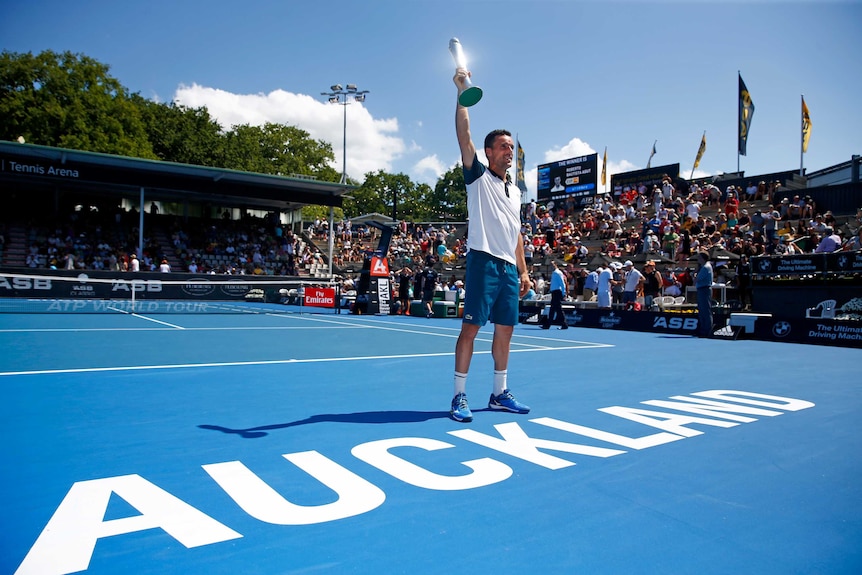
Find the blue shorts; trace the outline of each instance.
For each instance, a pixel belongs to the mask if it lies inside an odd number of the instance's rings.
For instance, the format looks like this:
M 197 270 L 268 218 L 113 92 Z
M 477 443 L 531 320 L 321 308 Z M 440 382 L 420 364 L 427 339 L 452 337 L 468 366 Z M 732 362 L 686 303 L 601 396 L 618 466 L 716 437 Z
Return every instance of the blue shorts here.
M 463 322 L 482 326 L 489 322 L 512 327 L 518 323 L 520 281 L 517 266 L 483 252 L 472 250 L 467 253 L 465 281 L 466 293 L 465 297 Z

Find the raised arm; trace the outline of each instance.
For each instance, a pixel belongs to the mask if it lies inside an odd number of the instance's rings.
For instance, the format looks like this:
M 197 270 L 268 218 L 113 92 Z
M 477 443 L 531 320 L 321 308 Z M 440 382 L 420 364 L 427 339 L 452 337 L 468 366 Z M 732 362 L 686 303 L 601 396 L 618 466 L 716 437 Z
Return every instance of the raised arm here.
M 463 169 L 469 170 L 476 155 L 476 150 L 471 138 L 470 126 L 468 109 L 456 103 L 456 133 L 461 154 Z M 458 89 L 458 95 L 466 88 L 465 81 L 470 76 L 470 72 L 462 68 L 458 68 L 453 79 Z

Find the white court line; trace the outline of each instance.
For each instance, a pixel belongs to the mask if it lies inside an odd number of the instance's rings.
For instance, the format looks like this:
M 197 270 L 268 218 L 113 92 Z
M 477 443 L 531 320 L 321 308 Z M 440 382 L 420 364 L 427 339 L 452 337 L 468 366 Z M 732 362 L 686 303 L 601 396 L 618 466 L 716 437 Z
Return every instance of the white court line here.
M 350 325 L 354 327 L 358 325 L 377 330 L 389 331 L 422 335 L 436 337 L 443 337 L 451 339 L 457 339 L 461 327 L 455 328 L 450 328 L 442 326 L 425 326 L 423 327 L 453 332 L 451 333 L 435 333 L 420 329 L 403 327 L 386 327 L 400 325 L 395 322 L 383 320 L 379 320 L 371 319 L 366 317 L 364 321 L 387 325 L 377 325 L 357 324 L 356 321 L 362 321 L 358 316 L 353 320 L 345 320 L 339 321 L 320 318 L 306 318 L 310 321 L 315 321 L 327 323 L 334 323 L 340 325 Z M 510 345 L 542 349 L 556 349 L 545 346 L 533 345 L 516 341 L 514 337 Z M 489 338 L 477 336 L 476 341 L 490 344 L 493 340 Z M 545 338 L 535 338 L 550 341 L 561 341 L 565 343 L 571 343 L 570 340 L 556 340 Z M 276 317 L 292 317 L 284 314 L 267 314 Z M 484 332 L 480 330 L 480 334 L 491 335 L 493 334 L 486 329 Z
M 135 313 L 130 313 L 131 316 L 167 326 L 176 329 L 183 330 L 187 328 L 173 324 L 159 320 L 143 315 Z
M 174 364 L 139 366 L 125 366 L 94 368 L 81 368 L 4 372 L 0 372 L 0 377 L 9 376 L 38 375 L 113 372 L 180 369 L 222 367 L 253 366 L 352 361 L 438 357 L 454 356 L 454 352 L 445 352 L 414 354 L 394 354 L 374 356 L 333 357 L 321 358 L 271 360 L 228 362 L 219 362 L 188 364 Z M 564 351 L 569 350 L 614 347 L 608 344 L 590 344 L 586 345 L 561 347 L 537 347 L 529 349 L 511 350 L 511 353 L 519 353 L 543 351 Z M 491 351 L 476 351 L 473 355 L 489 355 Z
M 181 330 L 190 332 L 229 331 L 266 331 L 319 330 L 370 329 L 408 333 L 427 336 L 457 339 L 458 334 L 434 333 L 420 330 L 399 328 L 391 328 L 361 324 L 326 326 L 273 326 L 251 327 L 184 327 L 165 324 L 171 327 L 103 328 L 41 328 L 19 329 L 0 329 L 0 333 L 61 333 L 68 332 L 77 334 L 82 333 L 115 332 L 160 332 Z M 512 346 L 530 347 L 554 349 L 546 345 L 536 345 L 517 341 L 516 338 L 528 338 L 569 344 L 574 343 L 597 347 L 606 345 L 601 344 L 535 336 L 525 336 L 516 334 L 511 342 Z M 477 336 L 476 341 L 487 343 L 493 342 L 491 337 L 481 337 Z
M 613 344 L 602 344 L 591 342 L 548 337 L 547 335 L 530 335 L 518 333 L 516 331 L 513 335 L 513 344 L 518 345 L 527 345 L 514 342 L 515 338 L 535 339 L 545 341 L 559 342 L 569 344 L 573 343 L 584 344 L 584 346 L 607 347 L 613 347 Z M 424 331 L 408 330 L 404 328 L 392 328 L 378 327 L 381 329 L 392 331 L 406 331 L 409 333 L 417 333 L 427 335 L 438 335 L 448 337 L 444 334 L 432 334 Z M 447 327 L 440 325 L 429 325 L 423 327 L 460 333 L 460 323 L 458 327 Z M 396 322 L 380 319 L 373 319 L 366 316 L 363 321 L 387 324 L 388 325 L 401 325 Z M 493 335 L 493 327 L 483 327 L 479 334 Z M 491 341 L 486 338 L 479 341 Z
M 318 316 L 298 316 L 293 314 L 271 313 L 264 314 L 273 317 L 325 324 L 316 326 L 242 326 L 220 327 L 185 327 L 137 314 L 126 314 L 162 324 L 169 328 L 138 327 L 130 328 L 22 328 L 0 329 L 0 333 L 56 333 L 69 332 L 73 333 L 96 332 L 174 331 L 176 329 L 187 331 L 262 331 L 273 330 L 277 331 L 318 329 L 322 330 L 343 329 L 361 329 L 365 328 L 455 339 L 460 332 L 460 328 L 448 327 L 441 325 L 426 325 L 408 328 L 396 322 L 379 319 L 373 319 L 368 316 L 337 320 L 328 319 Z M 516 332 L 513 336 L 512 345 L 528 346 L 516 339 L 530 339 L 569 344 L 582 344 L 586 347 L 613 347 L 613 345 L 593 342 L 548 337 L 547 335 L 529 335 Z M 493 334 L 493 328 L 484 328 L 479 333 L 490 338 Z M 488 342 L 493 340 L 477 337 L 477 341 Z M 435 333 L 429 329 L 451 333 Z M 534 346 L 542 348 L 546 346 Z
M 133 328 L 28 328 L 0 329 L 0 333 L 56 333 L 69 332 L 73 333 L 88 332 L 149 332 L 176 331 L 175 327 L 135 327 Z M 279 331 L 302 330 L 327 330 L 350 329 L 362 329 L 368 326 L 356 325 L 354 326 L 259 326 L 255 327 L 249 326 L 223 327 L 180 327 L 185 331 L 263 331 L 272 330 Z
M 123 366 L 99 368 L 83 368 L 5 372 L 0 372 L 0 376 L 64 374 L 179 369 L 214 367 L 224 367 L 355 361 L 454 356 L 454 351 L 448 352 L 413 354 L 394 354 L 373 356 L 334 357 L 322 358 L 271 360 L 240 362 L 219 362 L 188 364 L 174 364 L 143 366 Z M 439 337 L 456 338 L 461 329 L 442 326 L 422 326 L 454 333 L 432 333 L 419 329 L 409 329 L 405 327 L 391 327 L 399 324 L 391 321 L 362 318 L 335 320 L 313 317 L 299 318 L 291 314 L 266 314 L 273 316 L 327 324 L 319 329 L 366 328 Z M 516 334 L 513 338 L 513 344 L 523 349 L 512 349 L 511 353 L 543 351 L 560 351 L 615 347 L 614 345 L 591 342 L 584 342 L 538 336 Z M 286 327 L 252 327 L 182 328 L 189 331 L 288 329 L 310 329 L 306 327 Z M 563 346 L 551 346 L 516 342 L 514 338 L 526 338 L 550 342 L 570 344 Z M 50 329 L 29 331 L 119 331 L 110 329 L 99 328 L 97 329 Z M 153 331 L 164 331 L 164 328 L 124 328 L 128 330 Z M 473 355 L 489 355 L 491 351 L 476 351 Z M 490 343 L 493 339 L 476 337 L 478 341 Z M 483 331 L 487 335 L 492 337 L 492 329 Z M 368 325 L 370 323 L 387 325 Z
M 340 319 L 331 319 L 320 316 L 299 316 L 294 314 L 276 313 L 261 314 L 266 316 L 322 324 L 317 326 L 245 326 L 223 327 L 185 327 L 137 314 L 127 314 L 168 326 L 168 328 L 146 327 L 124 328 L 26 328 L 0 329 L 0 333 L 60 333 L 64 332 L 81 333 L 85 332 L 120 331 L 132 332 L 137 331 L 173 331 L 177 329 L 188 331 L 234 331 L 299 330 L 318 329 L 322 330 L 343 329 L 361 329 L 365 328 L 455 339 L 460 332 L 460 327 L 448 327 L 441 325 L 423 325 L 419 327 L 408 327 L 395 321 L 389 321 L 382 319 L 374 319 L 368 316 L 350 316 Z M 530 345 L 516 340 L 521 339 L 533 339 L 543 341 L 568 344 L 582 344 L 586 347 L 613 347 L 607 344 L 549 337 L 545 335 L 528 335 L 515 332 L 513 336 L 512 345 L 527 346 Z M 487 327 L 480 331 L 480 335 L 485 335 L 489 338 L 477 337 L 477 341 L 490 342 L 493 334 L 493 327 Z M 451 333 L 435 333 L 428 329 Z M 544 348 L 548 346 L 535 345 L 530 347 Z

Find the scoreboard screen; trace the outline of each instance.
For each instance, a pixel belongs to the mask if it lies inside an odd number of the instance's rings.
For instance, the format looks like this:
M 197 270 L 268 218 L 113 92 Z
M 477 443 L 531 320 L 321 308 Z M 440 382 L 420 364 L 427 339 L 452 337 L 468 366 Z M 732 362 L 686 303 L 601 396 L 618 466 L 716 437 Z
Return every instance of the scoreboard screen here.
M 597 170 L 598 154 L 594 153 L 580 157 L 544 164 L 538 166 L 537 203 L 544 203 L 553 202 L 558 206 L 567 203 L 569 199 L 573 200 L 575 209 L 579 209 L 593 204 L 597 189 Z

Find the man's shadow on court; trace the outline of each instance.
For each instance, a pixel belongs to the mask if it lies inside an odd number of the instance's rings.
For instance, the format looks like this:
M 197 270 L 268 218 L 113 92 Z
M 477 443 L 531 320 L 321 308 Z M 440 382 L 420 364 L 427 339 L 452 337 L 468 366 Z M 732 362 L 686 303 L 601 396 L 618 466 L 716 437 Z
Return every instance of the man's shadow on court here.
M 404 423 L 417 423 L 437 419 L 449 418 L 449 412 L 445 411 L 373 411 L 342 414 L 325 414 L 315 415 L 305 419 L 291 422 L 267 425 L 243 429 L 233 429 L 221 426 L 204 424 L 197 426 L 202 429 L 217 431 L 227 434 L 238 435 L 243 438 L 250 439 L 265 437 L 271 431 L 318 423 L 346 423 L 369 424 Z

